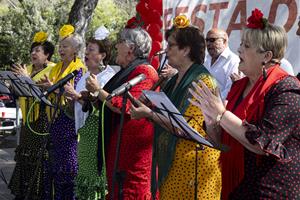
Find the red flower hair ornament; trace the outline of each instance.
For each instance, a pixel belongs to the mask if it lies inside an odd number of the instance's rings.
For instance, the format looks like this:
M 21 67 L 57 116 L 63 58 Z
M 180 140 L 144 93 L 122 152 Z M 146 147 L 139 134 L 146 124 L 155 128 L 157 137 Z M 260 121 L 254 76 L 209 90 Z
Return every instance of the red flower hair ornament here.
M 268 22 L 268 20 L 267 19 L 263 17 L 263 14 L 259 9 L 255 8 L 256 9 L 252 11 L 252 15 L 247 19 L 248 24 L 247 25 L 246 24 L 247 28 L 258 29 L 263 29 L 267 26 Z

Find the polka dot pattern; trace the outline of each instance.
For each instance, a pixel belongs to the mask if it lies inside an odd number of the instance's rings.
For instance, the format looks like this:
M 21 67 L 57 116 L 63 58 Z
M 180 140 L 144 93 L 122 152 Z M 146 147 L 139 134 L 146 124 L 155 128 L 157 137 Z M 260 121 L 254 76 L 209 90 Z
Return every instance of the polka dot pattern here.
M 170 170 L 160 189 L 160 199 L 164 200 L 175 199 L 194 199 L 195 189 L 195 175 L 196 149 L 197 143 L 183 139 L 179 139 L 176 146 L 174 159 Z M 220 152 L 211 148 L 205 147 L 204 150 L 198 150 L 197 174 L 198 178 L 197 181 L 198 185 L 197 190 L 197 199 L 220 199 L 221 185 L 221 174 L 219 164 L 219 160 Z M 202 128 L 204 118 L 199 108 L 190 104 L 189 105 L 184 115 L 193 117 L 194 118 L 188 122 L 192 127 L 203 136 L 205 136 L 205 132 Z M 212 78 L 208 75 L 201 75 L 200 78 L 209 88 L 213 88 L 213 83 Z
M 250 143 L 254 144 L 258 143 L 267 154 L 266 156 L 259 156 L 249 151 L 245 150 L 245 176 L 242 182 L 231 195 L 231 199 L 300 199 L 300 83 L 295 78 L 289 77 L 280 82 L 272 89 L 268 93 L 265 98 L 265 113 L 262 120 L 257 124 L 244 124 L 248 129 L 246 136 Z

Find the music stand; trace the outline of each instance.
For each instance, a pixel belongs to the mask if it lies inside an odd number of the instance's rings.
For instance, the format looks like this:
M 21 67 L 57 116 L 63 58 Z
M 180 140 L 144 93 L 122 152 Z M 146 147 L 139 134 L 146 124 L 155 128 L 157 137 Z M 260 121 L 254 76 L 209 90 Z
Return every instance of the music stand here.
M 197 200 L 198 184 L 197 180 L 198 174 L 197 170 L 198 168 L 198 150 L 204 150 L 203 145 L 212 148 L 222 151 L 228 151 L 228 147 L 224 145 L 219 145 L 212 141 L 208 141 L 195 130 L 190 126 L 184 117 L 172 103 L 169 99 L 164 92 L 157 92 L 146 90 L 148 91 L 143 91 L 144 96 L 158 109 L 163 116 L 169 120 L 172 125 L 172 133 L 178 137 L 185 139 L 190 140 L 197 143 L 196 149 L 195 170 L 195 182 L 194 184 L 195 188 L 194 199 Z M 176 129 L 181 129 L 181 132 L 176 131 Z
M 40 98 L 41 95 L 42 97 L 42 92 L 40 89 L 29 77 L 17 75 L 10 71 L 2 71 L 4 72 L 0 72 L 0 93 L 3 94 L 11 95 L 16 102 L 16 128 L 17 140 L 17 144 L 19 144 L 19 138 L 21 129 L 21 125 L 19 124 L 20 120 L 19 109 L 19 103 L 18 98 L 21 97 L 33 97 L 38 100 L 44 102 L 46 105 L 53 106 L 45 97 Z

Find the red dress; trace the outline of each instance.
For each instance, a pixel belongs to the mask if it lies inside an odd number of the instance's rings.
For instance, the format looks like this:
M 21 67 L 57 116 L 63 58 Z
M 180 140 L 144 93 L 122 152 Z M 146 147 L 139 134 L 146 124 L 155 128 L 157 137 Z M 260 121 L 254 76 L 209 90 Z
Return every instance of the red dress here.
M 120 154 L 118 167 L 119 171 L 125 172 L 125 176 L 123 186 L 123 200 L 130 199 L 144 200 L 151 199 L 151 175 L 152 153 L 152 145 L 154 132 L 154 128 L 152 123 L 145 119 L 135 120 L 130 119 L 129 110 L 132 103 L 128 100 L 126 107 L 126 115 L 125 113 L 124 123 L 121 135 Z M 112 192 L 112 178 L 115 158 L 116 152 L 117 140 L 120 118 L 121 114 L 114 113 L 112 119 L 113 124 L 112 131 L 106 151 L 107 173 L 109 191 L 108 200 Z M 136 98 L 139 98 L 143 90 L 149 90 L 154 83 L 158 81 L 158 75 L 154 68 L 148 65 L 139 65 L 128 75 L 127 80 L 128 81 L 133 78 L 142 73 L 146 75 L 146 79 L 141 82 L 130 89 L 130 93 Z M 122 97 L 114 97 L 112 100 L 112 105 L 117 108 L 121 109 L 122 105 Z M 116 181 L 114 189 L 114 199 L 118 199 L 118 182 Z

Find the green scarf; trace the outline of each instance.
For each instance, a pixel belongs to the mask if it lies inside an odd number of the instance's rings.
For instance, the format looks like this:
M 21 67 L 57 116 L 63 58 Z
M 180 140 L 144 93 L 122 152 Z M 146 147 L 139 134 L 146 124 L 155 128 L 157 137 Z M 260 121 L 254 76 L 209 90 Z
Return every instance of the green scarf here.
M 155 132 L 153 154 L 152 177 L 152 195 L 157 191 L 157 185 L 159 188 L 167 176 L 173 161 L 176 145 L 178 138 L 173 134 L 166 131 L 160 127 L 156 127 Z M 188 99 L 190 95 L 187 88 L 190 88 L 193 81 L 198 81 L 200 75 L 209 74 L 206 68 L 202 65 L 194 63 L 187 71 L 184 75 L 178 86 L 174 89 L 178 75 L 174 76 L 167 84 L 163 90 L 180 112 L 180 113 L 184 114 L 189 104 Z M 156 164 L 158 167 L 158 180 L 156 180 L 156 168 Z

